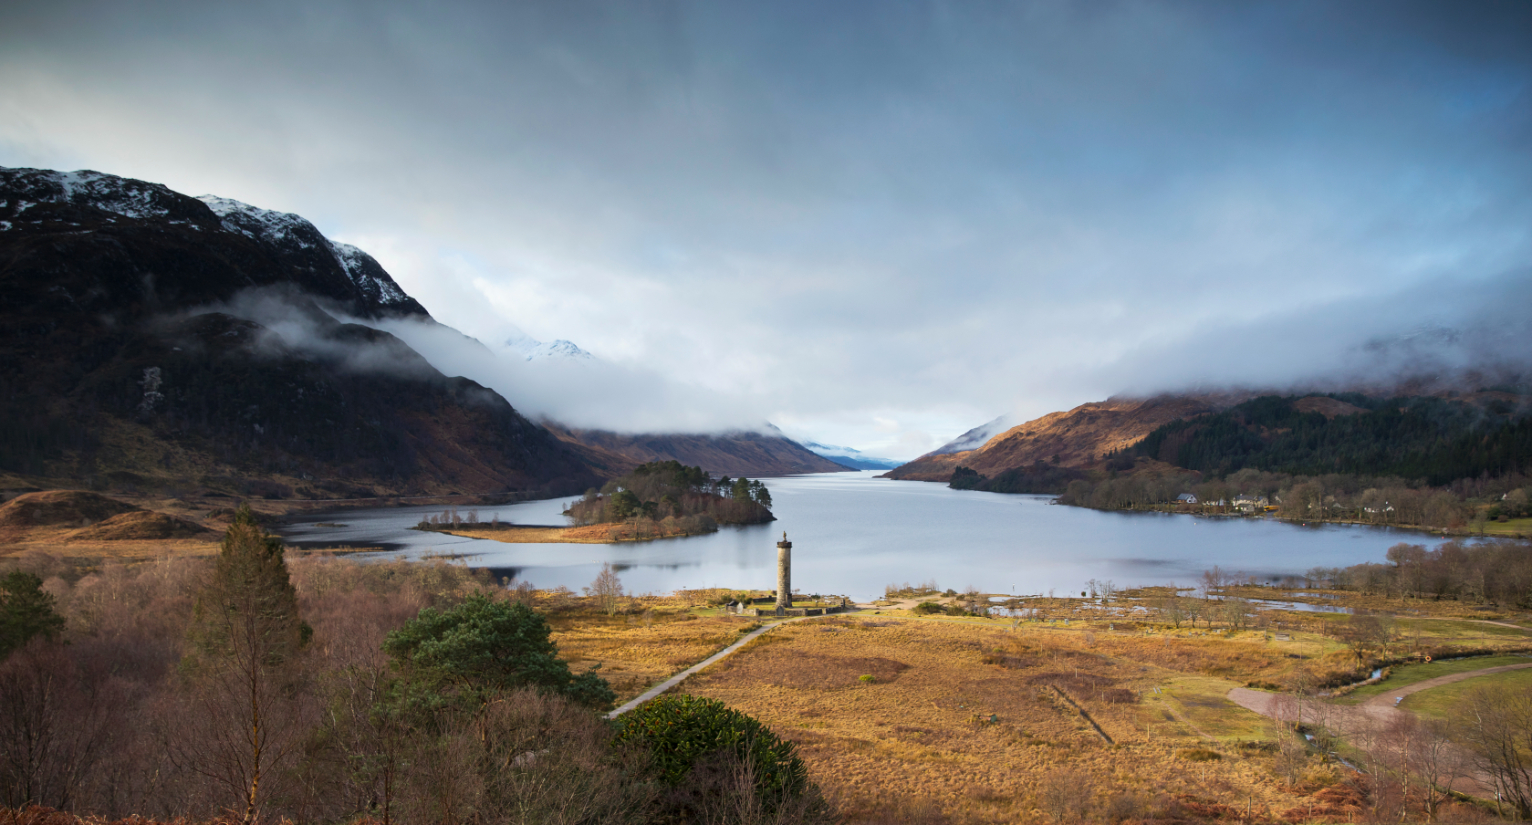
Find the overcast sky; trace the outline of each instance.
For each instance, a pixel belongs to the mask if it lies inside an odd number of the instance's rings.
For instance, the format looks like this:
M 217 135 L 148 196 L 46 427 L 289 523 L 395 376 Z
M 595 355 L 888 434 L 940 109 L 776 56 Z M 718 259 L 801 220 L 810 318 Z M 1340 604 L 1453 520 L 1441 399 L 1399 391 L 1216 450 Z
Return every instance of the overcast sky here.
M 1029 417 L 1108 396 L 1222 382 L 1281 383 L 1364 366 L 1376 343 L 1426 328 L 1487 329 L 1502 353 L 1526 350 L 1532 239 L 1532 4 L 1521 2 L 896 3 L 892 2 L 504 3 L 83 3 L 49 0 L 0 7 L 0 165 L 99 170 L 304 215 L 329 236 L 366 248 L 439 320 L 492 344 L 518 327 L 537 339 L 565 338 L 639 379 L 620 381 L 636 412 L 571 395 L 569 419 L 645 428 L 682 406 L 687 425 L 774 422 L 792 434 L 907 459 L 1003 412 Z

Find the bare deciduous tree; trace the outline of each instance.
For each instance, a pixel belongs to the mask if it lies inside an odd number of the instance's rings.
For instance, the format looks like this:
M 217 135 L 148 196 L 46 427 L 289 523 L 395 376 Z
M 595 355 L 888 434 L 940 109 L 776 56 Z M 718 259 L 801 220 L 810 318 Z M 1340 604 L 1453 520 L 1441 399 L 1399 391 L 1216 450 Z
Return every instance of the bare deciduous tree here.
M 624 594 L 623 587 L 620 579 L 609 563 L 605 563 L 590 587 L 585 588 L 586 595 L 595 597 L 602 610 L 609 615 L 615 615 L 620 604 L 620 600 Z
M 1512 805 L 1520 818 L 1532 818 L 1532 695 L 1508 685 L 1486 685 L 1468 691 L 1452 715 L 1453 726 L 1477 767 L 1493 781 L 1499 800 Z

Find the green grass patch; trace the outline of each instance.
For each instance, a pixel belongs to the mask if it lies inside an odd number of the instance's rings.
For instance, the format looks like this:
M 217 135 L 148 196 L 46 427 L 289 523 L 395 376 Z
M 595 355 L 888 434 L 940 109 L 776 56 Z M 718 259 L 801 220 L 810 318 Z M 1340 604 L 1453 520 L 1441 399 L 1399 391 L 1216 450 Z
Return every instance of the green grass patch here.
M 1426 718 L 1444 719 L 1454 707 L 1458 706 L 1466 692 L 1488 685 L 1510 685 L 1524 691 L 1532 691 L 1532 668 L 1486 675 L 1423 691 L 1406 697 L 1402 706 Z
M 1400 623 L 1402 632 L 1406 640 L 1413 639 L 1418 625 L 1419 633 L 1422 644 L 1489 637 L 1526 639 L 1528 635 L 1525 629 L 1516 628 L 1465 620 L 1454 620 L 1412 621 L 1406 620 Z M 1501 621 L 1497 618 L 1493 621 Z
M 1159 702 L 1170 704 L 1197 729 L 1218 741 L 1266 741 L 1272 737 L 1271 725 L 1265 718 L 1236 704 L 1227 698 L 1227 694 L 1237 683 L 1212 677 L 1185 676 L 1172 679 L 1162 686 L 1162 694 L 1145 693 L 1145 705 L 1150 709 Z
M 1487 535 L 1521 535 L 1532 534 L 1532 518 L 1523 518 L 1519 519 L 1512 519 L 1505 522 L 1492 521 L 1484 523 L 1483 532 Z
M 1394 666 L 1388 678 L 1377 684 L 1360 687 L 1336 701 L 1345 704 L 1356 704 L 1369 698 L 1429 679 L 1488 668 L 1507 665 L 1532 663 L 1532 655 L 1503 655 L 1474 657 L 1456 660 Z

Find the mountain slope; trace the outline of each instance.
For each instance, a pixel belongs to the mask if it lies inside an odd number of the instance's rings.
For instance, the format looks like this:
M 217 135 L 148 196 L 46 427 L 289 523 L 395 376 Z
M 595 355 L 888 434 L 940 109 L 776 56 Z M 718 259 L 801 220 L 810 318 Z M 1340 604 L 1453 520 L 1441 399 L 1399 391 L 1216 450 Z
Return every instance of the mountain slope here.
M 1001 432 L 974 448 L 929 453 L 884 475 L 888 478 L 947 482 L 957 467 L 964 466 L 991 477 L 1010 469 L 1029 467 L 1039 462 L 1071 468 L 1087 467 L 1100 461 L 1105 454 L 1126 449 L 1159 427 L 1170 422 L 1226 408 L 1246 399 L 1248 393 L 1213 396 L 1159 396 L 1147 399 L 1115 399 L 1084 404 L 1068 411 L 1052 413 Z
M 584 489 L 597 475 L 548 432 L 520 415 L 502 397 L 472 381 L 443 375 L 402 342 L 383 332 L 336 319 L 430 318 L 369 255 L 329 241 L 304 219 L 213 197 L 192 198 L 153 184 L 89 172 L 0 169 L 0 471 L 28 483 L 81 481 L 103 489 L 207 490 L 240 495 L 327 497 L 404 493 L 486 493 L 528 488 L 556 493 Z M 283 319 L 280 332 L 268 324 L 271 315 Z
M 576 429 L 545 421 L 545 425 L 561 440 L 575 448 L 585 460 L 607 475 L 620 475 L 643 463 L 675 459 L 688 466 L 699 466 L 712 473 L 752 477 L 849 471 L 849 468 L 817 455 L 777 432 L 734 432 L 718 434 L 628 434 L 599 430 Z

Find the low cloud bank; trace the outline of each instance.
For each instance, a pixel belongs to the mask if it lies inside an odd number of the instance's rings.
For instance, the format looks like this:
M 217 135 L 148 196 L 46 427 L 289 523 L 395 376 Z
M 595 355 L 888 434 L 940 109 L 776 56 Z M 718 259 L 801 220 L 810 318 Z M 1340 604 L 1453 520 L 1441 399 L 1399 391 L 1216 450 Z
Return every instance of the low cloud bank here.
M 408 318 L 381 320 L 352 318 L 326 302 L 286 289 L 253 289 L 241 293 L 229 302 L 202 308 L 200 312 L 217 311 L 253 321 L 266 329 L 259 346 L 268 351 L 295 350 L 334 361 L 354 371 L 420 375 L 430 366 L 449 376 L 464 376 L 497 392 L 530 418 L 549 418 L 569 426 L 631 432 L 719 432 L 733 430 L 761 430 L 765 425 L 760 413 L 701 388 L 685 384 L 649 370 L 613 364 L 596 359 L 541 358 L 528 361 L 523 354 L 510 349 L 497 352 L 476 339 L 433 320 Z M 389 334 L 370 341 L 336 335 L 336 322 L 363 326 Z
M 1279 313 L 1252 322 L 1195 329 L 1170 344 L 1136 351 L 1097 372 L 1096 382 L 1117 387 L 1120 394 L 1135 395 L 1226 388 L 1250 388 L 1283 391 L 1386 391 L 1413 386 L 1418 389 L 1468 389 L 1526 381 L 1532 374 L 1532 320 L 1525 308 L 1532 305 L 1532 271 L 1521 270 L 1478 281 L 1436 281 L 1378 297 L 1360 296 Z

